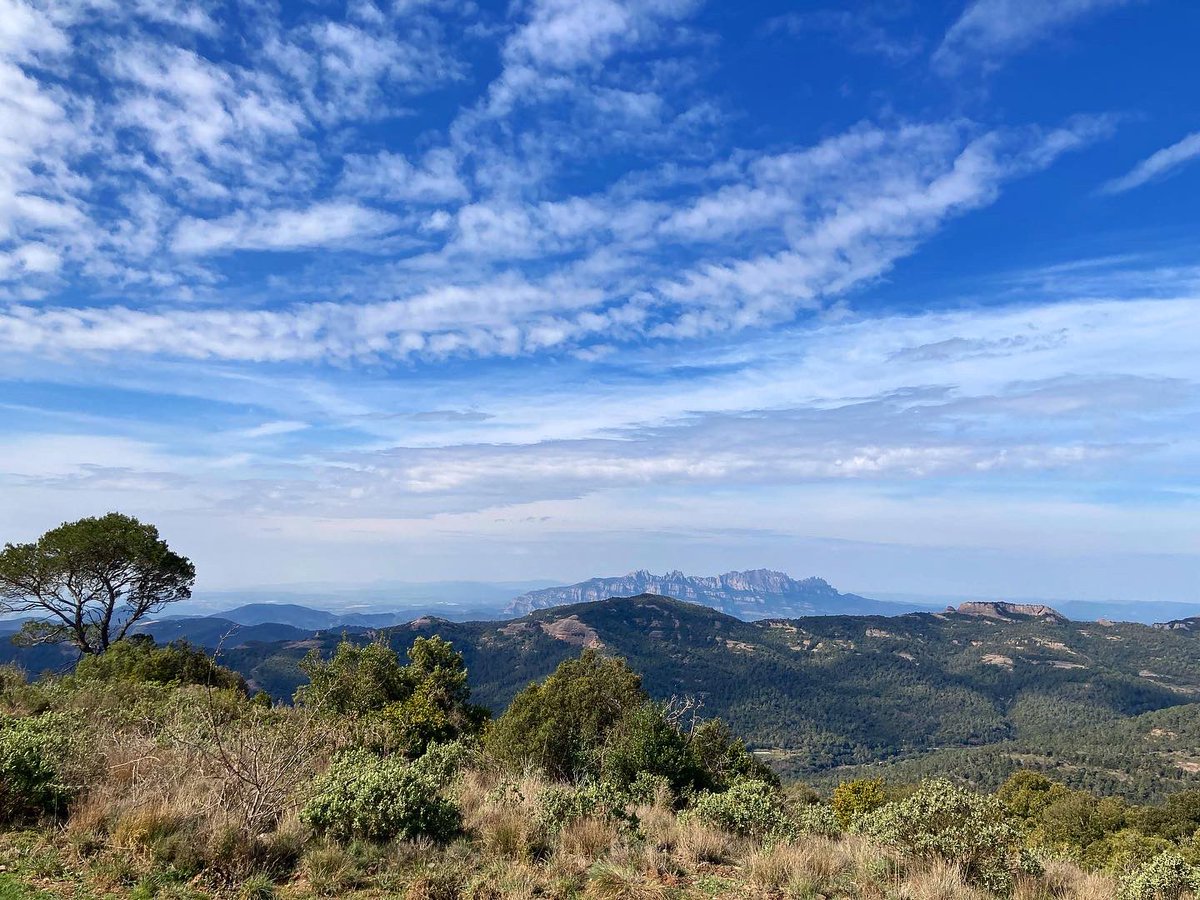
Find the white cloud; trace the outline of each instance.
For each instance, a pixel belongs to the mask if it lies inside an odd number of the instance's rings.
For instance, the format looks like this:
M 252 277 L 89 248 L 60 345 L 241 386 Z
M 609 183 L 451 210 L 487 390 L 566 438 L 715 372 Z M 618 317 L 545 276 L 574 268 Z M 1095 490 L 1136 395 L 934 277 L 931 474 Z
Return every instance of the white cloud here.
M 169 457 L 161 448 L 145 442 L 122 437 L 103 435 L 36 434 L 35 433 L 5 436 L 0 442 L 0 479 L 69 479 L 84 476 L 97 469 L 159 470 L 170 467 Z
M 503 49 L 504 67 L 499 77 L 490 85 L 486 110 L 489 116 L 506 116 L 519 102 L 573 94 L 582 90 L 578 77 L 583 70 L 596 69 L 619 53 L 663 40 L 670 24 L 687 16 L 697 7 L 696 0 L 532 0 L 517 10 L 524 15 L 524 21 L 506 42 Z M 648 105 L 657 107 L 659 101 L 652 94 L 643 92 L 637 105 L 639 114 Z
M 347 158 L 341 187 L 343 191 L 358 196 L 394 201 L 432 204 L 465 200 L 470 194 L 458 170 L 458 162 L 453 152 L 444 148 L 428 152 L 417 166 L 401 154 L 384 151 L 374 155 L 352 155 Z
M 239 431 L 238 436 L 253 439 L 278 436 L 295 433 L 309 428 L 308 424 L 304 422 L 282 420 L 278 421 L 266 422 L 257 426 Z
M 1056 30 L 1089 15 L 1126 5 L 1134 0 L 972 0 L 950 28 L 931 59 L 935 67 L 949 74 L 967 66 L 989 64 L 1020 51 L 1046 38 Z
M 1156 152 L 1136 165 L 1131 171 L 1120 177 L 1107 182 L 1101 189 L 1101 193 L 1114 194 L 1121 193 L 1169 176 L 1188 163 L 1200 156 L 1200 132 L 1188 135 L 1179 141 Z
M 899 37 L 891 32 L 887 26 L 885 11 L 874 6 L 852 11 L 828 9 L 783 14 L 768 21 L 765 27 L 766 32 L 786 32 L 798 38 L 814 34 L 830 34 L 839 39 L 847 48 L 856 53 L 878 57 L 893 63 L 901 63 L 910 60 L 922 52 L 924 41 L 918 37 Z
M 260 213 L 239 212 L 219 219 L 183 219 L 176 228 L 172 244 L 177 253 L 200 254 L 237 250 L 293 250 L 345 245 L 348 241 L 377 237 L 394 230 L 398 223 L 396 217 L 351 201 L 335 201 L 316 204 L 304 209 L 267 210 Z
M 554 69 L 567 70 L 603 62 L 619 50 L 657 37 L 664 23 L 681 18 L 696 8 L 696 0 L 561 0 L 534 0 L 530 5 L 528 20 L 505 46 L 505 55 L 509 60 Z
M 0 330 L 20 345 L 65 347 L 236 359 L 331 359 L 517 355 L 549 349 L 572 350 L 593 342 L 628 337 L 689 338 L 785 321 L 802 310 L 819 308 L 884 273 L 950 217 L 992 201 L 1005 181 L 1051 164 L 1058 155 L 1097 137 L 1104 123 L 1082 119 L 1054 131 L 972 133 L 968 126 L 907 125 L 892 129 L 861 127 L 802 152 L 753 159 L 745 168 L 734 167 L 714 186 L 704 182 L 688 206 L 613 194 L 543 203 L 477 202 L 461 207 L 448 242 L 440 253 L 411 260 L 396 280 L 400 298 L 353 306 L 319 303 L 252 312 L 118 309 L 19 311 L 0 319 Z M 306 208 L 239 212 L 215 219 L 184 218 L 175 229 L 171 246 L 178 253 L 201 255 L 241 249 L 287 250 L 354 246 L 402 227 L 398 217 L 349 201 L 329 201 Z M 560 260 L 537 279 L 518 275 L 511 265 L 523 259 Z M 745 256 L 731 256 L 723 240 L 714 255 L 711 243 L 753 229 L 758 237 L 740 242 Z M 691 264 L 662 265 L 659 254 L 682 251 Z M 376 280 L 369 287 L 377 295 L 387 287 Z M 414 290 L 413 272 L 428 282 Z

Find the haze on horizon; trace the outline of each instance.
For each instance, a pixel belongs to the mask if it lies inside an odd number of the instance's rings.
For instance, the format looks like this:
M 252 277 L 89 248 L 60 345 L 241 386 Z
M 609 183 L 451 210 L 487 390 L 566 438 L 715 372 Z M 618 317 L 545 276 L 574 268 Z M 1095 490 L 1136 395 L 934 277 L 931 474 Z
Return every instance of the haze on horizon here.
M 151 522 L 198 566 L 200 591 L 268 584 L 577 580 L 642 568 L 703 574 L 762 567 L 824 577 L 843 591 L 1122 600 L 1200 600 L 1200 89 L 1195 52 L 1200 6 L 1178 0 L 968 0 L 860 5 L 682 0 L 371 0 L 310 4 L 0 0 L 0 542 L 28 540 L 62 521 L 119 509 Z

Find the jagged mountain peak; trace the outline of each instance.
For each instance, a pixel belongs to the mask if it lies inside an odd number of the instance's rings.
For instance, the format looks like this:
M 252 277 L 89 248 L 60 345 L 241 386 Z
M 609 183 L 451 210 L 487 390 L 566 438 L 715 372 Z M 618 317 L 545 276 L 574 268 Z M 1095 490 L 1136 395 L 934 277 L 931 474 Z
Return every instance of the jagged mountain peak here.
M 909 611 L 896 605 L 839 592 L 820 577 L 795 578 L 778 570 L 758 568 L 707 576 L 689 575 L 677 569 L 660 574 L 637 568 L 623 576 L 593 578 L 576 584 L 531 591 L 514 599 L 505 611 L 518 616 L 553 607 L 647 594 L 665 596 L 705 605 L 742 619 L 784 618 L 832 614 L 891 614 Z

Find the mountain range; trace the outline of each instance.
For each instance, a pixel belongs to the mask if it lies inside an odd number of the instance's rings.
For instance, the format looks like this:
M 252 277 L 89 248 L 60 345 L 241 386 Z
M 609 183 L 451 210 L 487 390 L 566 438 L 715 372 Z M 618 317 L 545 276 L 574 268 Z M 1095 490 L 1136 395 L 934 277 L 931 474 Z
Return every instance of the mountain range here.
M 615 577 L 599 577 L 571 585 L 529 591 L 514 599 L 505 609 L 506 614 L 521 616 L 537 610 L 578 603 L 599 601 L 610 597 L 651 594 L 671 597 L 708 606 L 746 621 L 769 618 L 786 618 L 816 615 L 894 615 L 937 607 L 928 603 L 881 601 L 839 592 L 826 581 L 817 577 L 795 579 L 782 572 L 765 569 L 732 571 L 716 576 L 691 576 L 677 570 L 658 575 L 642 569 Z

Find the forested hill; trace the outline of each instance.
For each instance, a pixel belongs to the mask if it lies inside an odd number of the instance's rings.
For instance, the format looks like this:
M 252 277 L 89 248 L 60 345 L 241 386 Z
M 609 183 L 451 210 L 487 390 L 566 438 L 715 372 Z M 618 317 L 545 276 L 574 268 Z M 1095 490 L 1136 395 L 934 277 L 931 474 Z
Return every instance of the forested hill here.
M 989 784 L 1024 762 L 1054 770 L 1067 780 L 1141 797 L 1195 782 L 1200 754 L 1177 735 L 1200 732 L 1200 661 L 1200 633 L 1130 624 L 1073 623 L 1054 616 L 945 613 L 884 617 L 823 617 L 745 622 L 701 606 L 646 594 L 544 610 L 514 621 L 462 623 L 426 618 L 385 632 L 394 647 L 403 651 L 417 635 L 441 634 L 465 654 L 476 698 L 497 711 L 530 681 L 541 678 L 586 645 L 628 658 L 655 697 L 690 696 L 702 699 L 705 713 L 723 717 L 787 774 L 811 780 L 840 766 L 898 760 L 909 766 L 929 752 L 969 749 L 965 757 L 949 760 L 975 779 Z M 295 662 L 313 646 L 329 651 L 340 636 L 331 632 L 308 640 L 227 650 L 225 660 L 276 696 L 288 696 L 300 680 Z M 1178 706 L 1171 728 L 1140 727 L 1137 715 Z
M 839 616 L 745 622 L 706 607 L 649 594 L 553 608 L 510 621 L 459 623 L 428 617 L 380 632 L 402 653 L 417 636 L 442 635 L 465 655 L 475 699 L 499 711 L 518 691 L 590 645 L 627 658 L 654 697 L 699 697 L 705 714 L 722 717 L 787 775 L 816 781 L 840 767 L 888 761 L 912 768 L 936 757 L 943 768 L 991 785 L 1022 763 L 1053 770 L 1068 781 L 1138 798 L 1187 785 L 1200 786 L 1200 704 L 1200 631 L 1129 624 L 1077 623 L 1031 608 L 1013 607 L 902 616 Z M 313 648 L 329 653 L 343 635 L 337 629 L 295 639 L 225 648 L 222 661 L 277 698 L 288 698 L 303 679 L 296 663 Z M 360 632 L 349 639 L 370 640 Z

